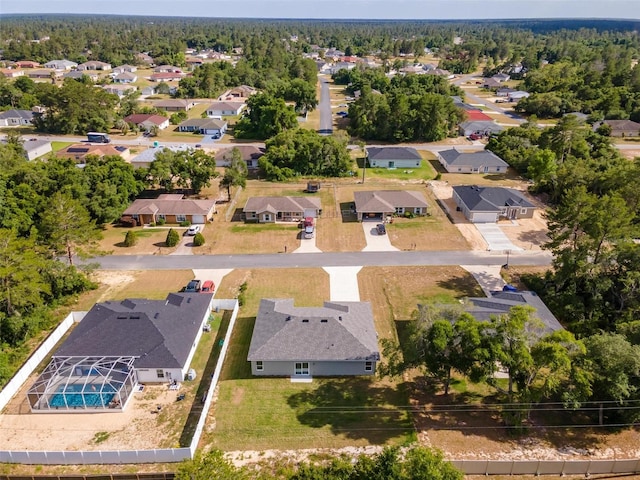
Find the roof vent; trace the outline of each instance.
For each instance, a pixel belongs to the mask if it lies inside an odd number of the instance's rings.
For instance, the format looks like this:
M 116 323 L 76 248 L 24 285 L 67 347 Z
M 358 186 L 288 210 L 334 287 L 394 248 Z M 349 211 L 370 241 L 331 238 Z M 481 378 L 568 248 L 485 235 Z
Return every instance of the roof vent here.
M 328 323 L 328 320 L 326 319 L 321 319 L 321 323 Z
M 133 320 L 141 319 L 140 318 L 140 316 L 138 315 L 131 315 L 129 318 Z
M 339 321 L 342 321 L 343 320 L 342 316 L 340 316 L 338 317 Z
M 290 321 L 291 320 L 291 316 L 287 316 L 286 319 L 286 321 Z
M 159 312 L 156 312 L 154 315 L 154 319 L 157 319 L 159 316 Z
M 302 323 L 309 323 L 309 320 L 308 319 L 304 319 L 303 318 Z
M 124 315 L 119 315 L 118 314 L 117 319 L 127 319 L 128 317 L 126 315 L 122 316 Z

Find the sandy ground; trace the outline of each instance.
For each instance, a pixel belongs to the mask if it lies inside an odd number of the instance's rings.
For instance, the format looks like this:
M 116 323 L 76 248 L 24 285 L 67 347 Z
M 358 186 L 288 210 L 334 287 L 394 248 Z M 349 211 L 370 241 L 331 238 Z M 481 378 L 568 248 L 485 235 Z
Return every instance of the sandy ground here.
M 146 449 L 157 448 L 167 440 L 166 434 L 167 428 L 163 426 L 163 420 L 171 415 L 171 411 L 179 406 L 176 400 L 176 391 L 169 390 L 167 385 L 146 385 L 143 392 L 136 392 L 123 412 L 75 414 L 50 413 L 40 414 L 32 414 L 27 403 L 26 392 L 36 378 L 35 376 L 26 382 L 24 388 L 16 395 L 0 418 L 0 450 L 67 450 L 72 451 L 85 450 Z M 105 432 L 109 435 L 105 440 L 97 443 L 95 439 L 98 432 Z M 157 405 L 162 406 L 162 414 L 157 414 Z
M 112 296 L 113 292 L 121 290 L 123 286 L 134 281 L 135 279 L 134 275 L 130 272 L 106 271 L 99 271 L 92 274 L 94 275 L 93 279 L 96 281 L 106 285 L 107 287 L 97 301 L 98 302 L 109 300 Z

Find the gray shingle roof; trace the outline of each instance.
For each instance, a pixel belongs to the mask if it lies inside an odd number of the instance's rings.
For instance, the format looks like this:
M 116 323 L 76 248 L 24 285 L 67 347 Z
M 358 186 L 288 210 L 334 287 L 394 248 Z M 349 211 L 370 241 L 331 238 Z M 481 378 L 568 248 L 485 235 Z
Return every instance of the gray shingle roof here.
M 422 158 L 415 148 L 409 147 L 370 147 L 366 149 L 368 160 L 421 160 Z
M 470 130 L 476 131 L 497 133 L 502 132 L 505 128 L 493 121 L 483 120 L 478 121 L 468 121 L 460 123 L 460 127 L 465 131 Z
M 216 200 L 199 200 L 176 198 L 157 198 L 155 199 L 137 199 L 124 211 L 123 215 L 145 214 L 152 213 L 167 215 L 207 215 L 215 208 Z
M 534 316 L 544 323 L 544 333 L 550 333 L 564 328 L 536 293 L 530 291 L 510 292 L 496 291 L 491 293 L 491 297 L 468 298 L 472 306 L 466 310 L 478 320 L 485 321 L 489 320 L 492 315 L 500 315 L 507 314 L 512 306 L 523 305 L 529 305 L 536 309 Z
M 0 113 L 0 119 L 12 119 L 16 118 L 25 119 L 31 121 L 33 118 L 33 112 L 29 110 L 11 109 Z
M 244 212 L 254 212 L 258 213 L 266 211 L 275 213 L 280 212 L 302 212 L 306 209 L 321 210 L 321 202 L 319 198 L 309 197 L 293 197 L 285 196 L 277 197 L 250 197 L 247 201 L 244 208 Z
M 508 164 L 503 160 L 492 152 L 487 150 L 475 152 L 461 152 L 454 149 L 442 151 L 439 154 L 448 166 L 470 166 L 474 168 L 481 168 L 486 166 L 491 167 L 508 167 Z
M 202 320 L 210 307 L 212 294 L 172 293 L 164 300 L 129 299 L 119 302 L 105 302 L 96 304 L 87 314 L 55 353 L 54 357 L 85 356 L 138 356 L 134 364 L 136 368 L 184 368 L 194 341 L 201 327 Z
M 358 191 L 354 192 L 354 196 L 356 207 L 356 211 L 362 213 L 368 213 L 395 212 L 395 208 L 414 208 L 416 207 L 427 208 L 428 205 L 423 195 L 417 191 L 395 190 L 381 190 L 379 191 Z
M 481 187 L 472 185 L 470 186 L 454 186 L 453 189 L 470 211 L 479 212 L 500 212 L 503 206 L 519 206 L 523 208 L 528 208 L 535 207 L 519 191 L 512 189 L 500 187 Z
M 294 307 L 293 299 L 262 299 L 256 319 L 248 355 L 248 361 L 378 361 L 380 357 L 371 306 L 368 302 L 325 302 L 323 307 Z

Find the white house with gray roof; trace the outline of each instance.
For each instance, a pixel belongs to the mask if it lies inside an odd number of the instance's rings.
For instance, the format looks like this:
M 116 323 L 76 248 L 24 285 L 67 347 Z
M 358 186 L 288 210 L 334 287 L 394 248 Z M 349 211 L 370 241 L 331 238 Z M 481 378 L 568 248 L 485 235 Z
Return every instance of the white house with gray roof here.
M 293 299 L 262 299 L 256 319 L 247 359 L 251 364 L 252 374 L 258 376 L 285 376 L 298 377 L 321 376 L 363 375 L 374 375 L 380 356 L 371 306 L 368 302 L 325 302 L 322 307 L 294 307 Z
M 453 198 L 459 210 L 463 212 L 466 218 L 473 223 L 496 223 L 500 218 L 507 219 L 532 218 L 536 207 L 526 199 L 522 193 L 514 189 L 499 187 L 484 187 L 472 185 L 453 187 Z
M 52 360 L 27 393 L 32 412 L 43 413 L 57 413 L 122 411 L 139 383 L 160 383 L 181 382 L 186 378 L 192 360 L 212 308 L 213 294 L 170 293 L 165 300 L 130 299 L 98 303 L 86 314 L 54 354 Z
M 462 152 L 455 149 L 449 149 L 437 153 L 438 160 L 445 169 L 450 173 L 502 173 L 506 172 L 508 168 L 508 164 L 503 160 L 492 152 L 487 150 L 472 152 Z
M 79 65 L 75 62 L 64 59 L 58 60 L 52 60 L 44 64 L 44 68 L 59 70 L 71 70 Z
M 401 215 L 408 213 L 416 215 L 426 215 L 428 205 L 424 196 L 421 192 L 408 190 L 380 190 L 378 191 L 358 191 L 354 192 L 355 206 L 358 221 L 369 220 L 381 221 L 388 216 Z
M 409 147 L 369 147 L 365 149 L 368 162 L 371 167 L 388 168 L 388 169 L 399 168 L 419 168 L 421 164 L 422 158 L 415 148 Z
M 487 136 L 494 134 L 498 134 L 504 130 L 504 128 L 493 121 L 482 120 L 480 121 L 468 121 L 460 123 L 459 127 L 459 131 L 460 135 L 467 137 L 473 134 Z
M 309 217 L 315 218 L 320 216 L 322 211 L 320 198 L 311 197 L 298 197 L 283 196 L 279 197 L 250 197 L 247 201 L 243 210 L 246 222 L 268 223 L 300 221 L 304 218 Z
M 4 112 L 0 113 L 0 126 L 31 126 L 34 114 L 31 110 L 12 109 Z

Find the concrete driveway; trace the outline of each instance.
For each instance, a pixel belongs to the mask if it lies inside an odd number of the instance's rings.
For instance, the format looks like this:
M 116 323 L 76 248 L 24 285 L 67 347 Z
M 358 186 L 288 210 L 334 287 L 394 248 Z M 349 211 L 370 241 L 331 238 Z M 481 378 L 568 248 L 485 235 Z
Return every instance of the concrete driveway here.
M 491 296 L 489 292 L 502 290 L 503 286 L 507 284 L 500 275 L 502 266 L 476 265 L 461 265 L 461 267 L 473 275 L 487 297 Z
M 359 289 L 357 276 L 362 267 L 360 266 L 356 266 L 352 267 L 322 267 L 330 275 L 330 301 L 360 301 Z
M 361 251 L 399 251 L 399 249 L 393 246 L 390 241 L 388 234 L 378 235 L 376 228 L 378 222 L 364 221 L 362 223 L 363 230 L 367 244 L 365 248 Z
M 212 280 L 215 286 L 214 295 L 217 290 L 224 277 L 234 269 L 192 269 L 196 279 L 203 281 Z
M 291 253 L 319 253 L 323 252 L 316 246 L 317 224 L 314 228 L 315 232 L 313 238 L 309 239 L 304 239 L 304 228 L 299 234 L 301 237 L 300 246 L 295 250 Z
M 474 225 L 488 244 L 488 250 L 493 251 L 500 250 L 504 251 L 508 250 L 513 251 L 521 251 L 523 249 L 513 244 L 510 240 L 504 233 L 498 225 L 486 223 L 478 223 Z

